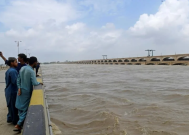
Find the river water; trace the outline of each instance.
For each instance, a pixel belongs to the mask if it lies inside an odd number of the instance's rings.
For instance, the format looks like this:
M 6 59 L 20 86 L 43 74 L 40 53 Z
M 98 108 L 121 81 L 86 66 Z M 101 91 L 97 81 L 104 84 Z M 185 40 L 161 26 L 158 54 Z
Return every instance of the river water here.
M 115 65 L 73 65 L 44 65 L 42 66 L 45 88 L 47 92 L 48 101 L 50 109 L 51 120 L 59 127 L 62 132 L 62 135 L 189 135 L 189 66 L 137 66 Z

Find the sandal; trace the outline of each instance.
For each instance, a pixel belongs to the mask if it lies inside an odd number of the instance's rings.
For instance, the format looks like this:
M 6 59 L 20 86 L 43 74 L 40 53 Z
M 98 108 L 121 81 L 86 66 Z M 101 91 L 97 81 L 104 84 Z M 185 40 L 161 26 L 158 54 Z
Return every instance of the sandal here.
M 18 125 L 15 126 L 16 129 L 12 131 L 14 131 L 20 133 L 21 133 L 22 128 Z

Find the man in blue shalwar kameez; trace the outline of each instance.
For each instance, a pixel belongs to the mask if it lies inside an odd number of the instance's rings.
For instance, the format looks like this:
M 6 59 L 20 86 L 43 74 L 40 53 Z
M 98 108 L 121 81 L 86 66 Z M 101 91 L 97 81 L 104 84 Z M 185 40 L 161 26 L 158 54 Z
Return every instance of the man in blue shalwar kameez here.
M 18 88 L 17 87 L 17 79 L 18 73 L 16 69 L 16 68 L 18 64 L 16 58 L 10 57 L 8 61 L 7 62 L 7 63 L 10 67 L 7 71 L 5 75 L 6 84 L 5 93 L 6 100 L 8 109 L 7 120 L 8 123 L 14 123 L 12 124 L 16 125 L 18 121 L 18 111 L 16 107 L 15 106 L 16 99 L 17 95 Z
M 14 127 L 20 130 L 22 125 L 23 125 L 24 121 L 26 117 L 26 116 L 30 101 L 33 89 L 33 86 L 38 86 L 36 85 L 43 84 L 38 82 L 37 82 L 35 73 L 33 69 L 34 68 L 37 66 L 37 58 L 35 57 L 31 57 L 29 60 L 29 65 L 22 67 L 22 68 L 19 73 L 17 81 L 18 91 L 18 95 L 16 101 L 16 108 L 18 109 L 19 119 L 19 120 L 16 126 Z

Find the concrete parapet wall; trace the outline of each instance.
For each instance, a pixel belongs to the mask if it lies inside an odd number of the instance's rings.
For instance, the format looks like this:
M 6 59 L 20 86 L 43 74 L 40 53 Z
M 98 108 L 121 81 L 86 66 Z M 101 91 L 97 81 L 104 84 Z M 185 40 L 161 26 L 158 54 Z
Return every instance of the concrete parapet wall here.
M 29 106 L 25 122 L 24 123 L 22 135 L 53 135 L 52 130 L 52 129 L 49 112 L 48 109 L 48 104 L 47 104 L 45 92 L 42 85 L 38 85 L 40 86 L 35 86 L 33 91 L 30 103 L 30 106 Z M 37 81 L 42 83 L 43 81 L 42 76 L 40 73 L 40 77 L 37 78 Z M 41 72 L 40 70 L 39 72 Z

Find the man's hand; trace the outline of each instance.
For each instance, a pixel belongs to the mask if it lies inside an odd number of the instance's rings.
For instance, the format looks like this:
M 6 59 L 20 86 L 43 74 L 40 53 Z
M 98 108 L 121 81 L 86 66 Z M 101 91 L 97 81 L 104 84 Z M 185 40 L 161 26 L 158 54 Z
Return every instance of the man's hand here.
M 0 51 L 0 56 L 5 62 L 7 60 L 3 55 L 2 51 L 1 53 Z
M 42 85 L 43 85 L 43 83 L 39 83 Z
M 22 95 L 21 94 L 21 89 L 18 89 L 18 96 Z
M 1 51 L 0 53 L 0 57 L 3 57 L 3 53 Z

